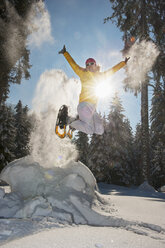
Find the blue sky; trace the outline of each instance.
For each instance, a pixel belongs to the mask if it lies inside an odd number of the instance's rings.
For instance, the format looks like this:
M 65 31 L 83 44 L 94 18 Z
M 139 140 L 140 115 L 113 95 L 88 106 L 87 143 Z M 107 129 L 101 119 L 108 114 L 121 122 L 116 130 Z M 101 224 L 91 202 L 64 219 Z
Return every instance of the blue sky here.
M 123 47 L 122 35 L 115 25 L 110 22 L 103 24 L 105 17 L 109 16 L 112 12 L 110 1 L 108 0 L 46 0 L 45 4 L 50 16 L 51 28 L 51 34 L 53 38 L 53 42 L 48 41 L 41 44 L 39 47 L 35 46 L 30 46 L 31 53 L 30 56 L 30 62 L 32 66 L 30 70 L 31 76 L 30 80 L 23 80 L 21 85 L 13 85 L 10 89 L 10 95 L 8 102 L 15 104 L 20 100 L 22 101 L 24 105 L 31 107 L 33 97 L 34 97 L 36 86 L 41 74 L 46 70 L 55 69 L 60 69 L 64 71 L 68 77 L 77 77 L 65 60 L 63 56 L 58 54 L 58 51 L 62 49 L 62 48 L 65 43 L 67 49 L 79 65 L 83 67 L 85 66 L 85 60 L 89 57 L 93 57 L 101 66 L 102 71 L 111 67 L 123 60 L 120 51 Z M 130 120 L 132 128 L 135 129 L 136 124 L 140 121 L 140 99 L 135 97 L 132 93 L 125 93 L 121 88 L 121 83 L 124 76 L 124 69 L 121 69 L 113 79 L 113 83 L 116 83 L 116 88 L 119 88 L 119 95 L 122 101 L 122 104 L 125 110 L 124 115 Z M 108 99 L 102 100 L 99 106 L 100 111 L 104 112 L 108 111 L 112 96 Z

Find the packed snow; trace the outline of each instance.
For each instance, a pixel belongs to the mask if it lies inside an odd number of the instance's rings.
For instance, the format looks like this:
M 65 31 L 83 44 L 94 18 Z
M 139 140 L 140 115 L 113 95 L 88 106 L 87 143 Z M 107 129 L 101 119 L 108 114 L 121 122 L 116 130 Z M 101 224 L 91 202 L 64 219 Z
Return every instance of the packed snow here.
M 29 156 L 15 161 L 9 164 L 2 172 L 0 178 L 4 181 L 8 183 L 11 187 L 0 187 L 0 240 L 2 247 L 28 247 L 32 242 L 34 247 L 58 247 L 62 248 L 67 247 L 79 247 L 83 248 L 102 247 L 163 247 L 165 246 L 165 194 L 157 192 L 146 183 L 137 188 L 126 188 L 113 185 L 99 184 L 99 191 L 94 177 L 90 170 L 80 162 L 75 162 L 71 161 L 62 167 L 45 168 L 38 163 L 33 161 L 33 158 Z

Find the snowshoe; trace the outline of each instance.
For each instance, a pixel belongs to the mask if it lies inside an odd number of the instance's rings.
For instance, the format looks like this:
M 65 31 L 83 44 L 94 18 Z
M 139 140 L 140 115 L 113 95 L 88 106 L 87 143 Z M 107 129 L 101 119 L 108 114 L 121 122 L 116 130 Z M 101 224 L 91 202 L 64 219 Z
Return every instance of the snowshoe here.
M 68 121 L 68 107 L 66 105 L 62 105 L 60 109 L 59 108 L 59 112 L 58 114 L 55 128 L 55 132 L 61 139 L 65 137 L 66 135 L 71 139 L 73 135 L 72 129 L 69 128 L 68 132 L 67 133 Z
M 73 136 L 73 131 L 69 126 L 69 129 L 67 133 L 67 135 L 71 140 Z

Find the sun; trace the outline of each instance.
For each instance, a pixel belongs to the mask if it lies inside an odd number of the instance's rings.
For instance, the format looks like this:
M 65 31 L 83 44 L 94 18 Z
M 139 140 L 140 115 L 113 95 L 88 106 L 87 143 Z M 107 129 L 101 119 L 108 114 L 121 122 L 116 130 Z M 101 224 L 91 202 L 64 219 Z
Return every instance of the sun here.
M 95 95 L 100 98 L 104 98 L 110 95 L 111 91 L 111 89 L 110 82 L 108 81 L 104 81 L 100 82 L 96 85 L 95 90 Z

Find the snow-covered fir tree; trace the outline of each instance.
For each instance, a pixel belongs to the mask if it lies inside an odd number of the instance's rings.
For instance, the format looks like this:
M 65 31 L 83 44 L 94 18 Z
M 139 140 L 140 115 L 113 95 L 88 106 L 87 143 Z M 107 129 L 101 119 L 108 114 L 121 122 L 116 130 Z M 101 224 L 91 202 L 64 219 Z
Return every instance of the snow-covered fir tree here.
M 89 140 L 88 135 L 82 132 L 78 131 L 76 136 L 74 140 L 74 142 L 76 145 L 78 152 L 78 160 L 85 164 L 86 166 L 88 162 L 89 143 Z
M 135 1 L 129 0 L 125 1 L 117 0 L 110 0 L 112 7 L 113 11 L 109 17 L 105 18 L 105 22 L 107 21 L 111 21 L 115 22 L 117 27 L 123 32 L 123 37 L 125 40 L 130 37 L 135 37 L 138 42 L 146 40 L 152 40 L 159 48 L 160 53 L 155 64 L 156 65 L 152 67 L 152 71 L 160 77 L 165 81 L 165 72 L 164 68 L 165 62 L 165 52 L 164 19 L 164 0 L 157 1 L 159 0 L 146 1 L 146 0 Z M 151 84 L 150 79 L 147 75 L 144 79 L 140 80 L 137 86 L 134 82 L 132 85 L 133 79 L 129 80 L 125 80 L 126 88 L 133 89 L 136 95 L 139 90 L 141 91 L 141 127 L 143 135 L 142 136 L 142 161 L 143 171 L 142 169 L 143 180 L 147 181 L 149 178 L 150 165 L 149 148 L 149 135 L 148 100 L 148 86 Z M 126 45 L 129 43 L 126 41 Z M 125 46 L 125 51 L 127 50 Z M 135 64 L 138 66 L 138 63 Z
M 153 186 L 157 188 L 163 185 L 165 185 L 165 96 L 163 86 L 161 82 L 157 81 L 154 91 L 152 99 L 151 118 L 151 147 L 152 151 L 151 158 L 152 158 L 151 162 L 151 166 L 150 173 Z
M 32 115 L 27 114 L 29 113 L 29 109 L 27 105 L 24 107 L 23 108 L 23 115 L 25 123 L 24 135 L 25 139 L 25 144 L 28 144 L 26 145 L 27 153 L 28 155 L 29 153 L 29 148 L 30 150 L 29 145 L 30 137 L 33 126 L 35 122 L 35 116 L 34 114 Z
M 128 127 L 128 121 L 125 121 L 125 117 L 123 113 L 124 109 L 123 108 L 120 100 L 117 94 L 116 94 L 112 102 L 110 112 L 108 116 L 108 122 L 106 130 L 107 131 L 106 140 L 106 144 L 108 151 L 108 166 L 111 167 L 111 182 L 115 184 L 126 185 L 132 184 L 131 171 L 133 167 L 132 163 L 130 160 L 129 154 L 132 154 L 131 145 L 128 143 L 131 142 L 132 144 L 132 135 L 131 130 L 129 125 Z
M 134 139 L 131 124 L 130 126 L 130 122 L 127 118 L 125 119 L 124 120 L 124 124 L 125 128 L 124 137 L 126 141 L 127 155 L 126 153 L 127 158 L 129 173 L 130 176 L 131 174 L 132 183 L 135 184 L 135 173 L 136 175 L 135 171 L 135 167 L 134 162 L 135 161 L 134 156 L 134 151 L 133 147 Z
M 29 154 L 29 142 L 31 129 L 31 125 L 30 120 L 28 116 L 28 108 L 27 106 L 23 107 L 21 101 L 19 101 L 15 108 L 16 111 L 15 118 L 16 135 L 15 142 L 16 146 L 15 150 L 15 154 L 16 158 L 20 158 L 25 156 Z
M 139 122 L 136 126 L 136 130 L 134 140 L 133 146 L 134 154 L 134 180 L 135 184 L 139 185 L 143 182 L 142 173 L 142 136 L 141 125 Z
M 165 185 L 165 147 L 162 141 L 158 141 L 155 147 L 154 147 L 152 160 L 151 173 L 151 177 L 153 186 L 157 189 L 164 185 Z
M 111 181 L 110 174 L 110 168 L 108 162 L 108 155 L 106 143 L 106 123 L 105 116 L 103 120 L 105 129 L 103 135 L 99 135 L 95 134 L 92 135 L 89 150 L 89 156 L 88 165 L 95 177 L 98 182 L 109 182 Z
M 10 162 L 15 158 L 14 154 L 15 146 L 15 140 L 16 130 L 14 124 L 15 123 L 14 114 L 12 108 L 9 106 L 4 105 L 0 105 L 0 171 Z

